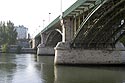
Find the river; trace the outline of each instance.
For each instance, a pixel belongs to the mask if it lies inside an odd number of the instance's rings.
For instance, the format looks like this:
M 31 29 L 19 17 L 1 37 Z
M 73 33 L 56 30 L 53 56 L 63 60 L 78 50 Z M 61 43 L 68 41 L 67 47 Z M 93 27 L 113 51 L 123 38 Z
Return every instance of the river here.
M 54 66 L 53 61 L 54 61 L 54 57 L 52 56 L 37 56 L 33 54 L 0 54 L 0 83 L 125 83 L 125 67 L 113 67 L 93 66 Z

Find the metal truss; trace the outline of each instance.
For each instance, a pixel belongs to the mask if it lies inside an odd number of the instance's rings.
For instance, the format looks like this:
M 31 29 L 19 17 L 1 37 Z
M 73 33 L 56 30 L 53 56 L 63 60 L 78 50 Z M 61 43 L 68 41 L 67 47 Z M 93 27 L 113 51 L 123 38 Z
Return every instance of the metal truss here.
M 83 22 L 85 23 L 83 24 L 81 23 L 82 26 L 78 30 L 76 35 L 71 44 L 74 47 L 92 48 L 99 48 L 114 47 L 116 42 L 119 41 L 119 40 L 125 33 L 123 29 L 124 29 L 124 23 L 120 22 L 123 21 L 125 21 L 125 0 L 109 0 L 100 7 L 92 14 L 90 14 L 91 16 L 89 17 L 88 15 L 89 19 L 85 19 Z M 123 32 L 117 37 L 116 37 L 118 33 L 122 32 L 121 31 Z

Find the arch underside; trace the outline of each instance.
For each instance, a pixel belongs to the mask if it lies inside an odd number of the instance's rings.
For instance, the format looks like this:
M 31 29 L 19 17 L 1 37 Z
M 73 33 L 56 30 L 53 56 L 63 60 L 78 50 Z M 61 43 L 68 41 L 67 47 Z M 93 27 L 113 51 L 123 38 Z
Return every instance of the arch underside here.
M 107 2 L 102 5 L 99 9 L 94 12 L 91 16 L 81 28 L 78 32 L 77 30 L 77 34 L 73 40 L 71 44 L 71 46 L 75 47 L 92 48 L 101 48 L 114 47 L 115 45 L 120 39 L 121 38 L 125 35 L 125 0 L 108 0 Z
M 41 36 L 39 34 L 39 36 L 35 38 L 36 43 L 35 50 L 40 43 L 41 45 Z
M 56 46 L 58 42 L 62 41 L 62 35 L 57 31 L 55 30 L 53 31 L 48 35 L 45 46 L 54 47 Z

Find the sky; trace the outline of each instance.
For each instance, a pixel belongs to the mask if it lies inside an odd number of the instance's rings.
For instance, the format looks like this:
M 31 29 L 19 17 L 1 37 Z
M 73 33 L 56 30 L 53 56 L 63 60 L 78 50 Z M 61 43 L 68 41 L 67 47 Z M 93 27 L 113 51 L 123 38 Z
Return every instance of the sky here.
M 38 33 L 44 28 L 58 16 L 61 14 L 61 0 L 0 0 L 0 21 L 7 21 L 9 20 L 13 22 L 15 26 L 22 25 L 23 25 L 28 28 L 28 31 L 33 38 L 37 33 Z M 78 0 L 62 0 L 62 11 L 64 11 L 68 8 L 74 3 Z M 52 14 L 49 14 L 50 13 Z

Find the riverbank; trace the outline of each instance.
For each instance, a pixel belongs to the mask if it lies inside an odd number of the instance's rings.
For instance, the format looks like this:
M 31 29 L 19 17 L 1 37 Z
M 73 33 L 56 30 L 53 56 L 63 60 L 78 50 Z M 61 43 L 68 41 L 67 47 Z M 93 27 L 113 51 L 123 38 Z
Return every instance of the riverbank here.
M 35 50 L 31 48 L 22 48 L 19 53 L 27 53 L 36 54 L 36 50 Z M 15 48 L 11 48 L 9 51 L 9 53 L 17 53 L 17 49 Z M 3 53 L 1 47 L 0 49 L 0 53 Z

